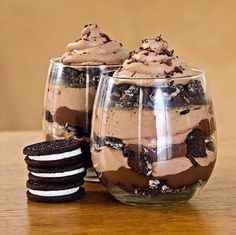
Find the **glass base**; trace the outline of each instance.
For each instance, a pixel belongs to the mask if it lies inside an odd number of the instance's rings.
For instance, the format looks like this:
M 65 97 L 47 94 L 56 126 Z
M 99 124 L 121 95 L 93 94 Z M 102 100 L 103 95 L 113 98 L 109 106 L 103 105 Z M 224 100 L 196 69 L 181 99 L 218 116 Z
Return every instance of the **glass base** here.
M 86 182 L 99 182 L 99 179 L 96 174 L 94 168 L 90 167 L 92 168 L 88 168 L 87 170 L 87 173 L 84 179 Z
M 205 185 L 205 182 L 199 181 L 198 182 L 192 185 L 187 187 L 179 192 L 162 194 L 157 195 L 152 197 L 150 196 L 145 196 L 133 194 L 127 192 L 115 185 L 111 184 L 110 183 L 107 189 L 111 194 L 111 195 L 119 201 L 124 204 L 139 207 L 144 207 L 156 209 L 173 204 L 182 203 L 187 201 L 191 199 L 195 194 L 199 192 L 201 188 Z

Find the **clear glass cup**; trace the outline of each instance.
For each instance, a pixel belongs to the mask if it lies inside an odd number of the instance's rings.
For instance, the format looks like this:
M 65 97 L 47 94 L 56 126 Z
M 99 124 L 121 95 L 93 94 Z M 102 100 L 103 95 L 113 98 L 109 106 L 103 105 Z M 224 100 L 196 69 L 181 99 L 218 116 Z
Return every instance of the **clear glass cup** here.
M 46 85 L 45 92 L 43 112 L 43 133 L 46 140 L 70 138 L 76 138 L 82 141 L 85 160 L 85 165 L 87 169 L 87 174 L 84 180 L 91 181 L 99 181 L 92 167 L 90 148 L 91 119 L 92 113 L 93 105 L 98 83 L 103 72 L 111 71 L 117 69 L 120 65 L 67 65 L 60 63 L 59 58 L 51 58 Z
M 193 197 L 207 182 L 213 170 L 216 159 L 216 132 L 212 101 L 209 95 L 204 71 L 192 68 L 193 76 L 187 77 L 146 79 L 142 78 L 117 78 L 104 75 L 100 82 L 95 100 L 92 121 L 91 148 L 93 165 L 101 182 L 112 195 L 122 203 L 139 206 L 151 207 L 155 208 L 161 205 L 186 201 Z

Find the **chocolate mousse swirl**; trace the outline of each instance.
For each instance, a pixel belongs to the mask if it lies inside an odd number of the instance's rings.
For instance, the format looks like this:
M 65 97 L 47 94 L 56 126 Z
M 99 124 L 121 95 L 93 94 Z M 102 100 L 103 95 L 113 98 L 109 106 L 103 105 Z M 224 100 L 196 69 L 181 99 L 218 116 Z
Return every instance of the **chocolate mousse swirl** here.
M 66 52 L 62 56 L 60 61 L 64 64 L 78 64 L 86 65 L 109 64 L 115 64 L 122 63 L 128 56 L 128 50 L 124 49 L 121 43 L 111 40 L 108 35 L 100 31 L 99 27 L 95 24 L 89 24 L 85 25 L 81 33 L 81 38 L 80 38 L 74 42 L 69 43 L 66 48 Z
M 137 50 L 131 52 L 129 58 L 125 60 L 122 67 L 115 72 L 114 77 L 129 78 L 167 78 L 193 75 L 191 69 L 184 63 L 174 54 L 174 50 L 168 50 L 168 43 L 160 36 L 150 39 L 146 39 L 142 41 L 141 47 Z

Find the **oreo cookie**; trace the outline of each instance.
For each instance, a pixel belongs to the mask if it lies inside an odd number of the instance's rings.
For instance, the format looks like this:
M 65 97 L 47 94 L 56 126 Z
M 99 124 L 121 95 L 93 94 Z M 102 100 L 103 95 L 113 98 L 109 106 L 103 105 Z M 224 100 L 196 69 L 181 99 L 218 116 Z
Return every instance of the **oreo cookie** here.
M 85 192 L 83 187 L 82 189 L 81 185 L 84 183 L 83 177 L 81 180 L 73 183 L 70 183 L 66 182 L 62 184 L 58 184 L 58 183 L 55 184 L 39 183 L 33 180 L 28 180 L 26 184 L 27 188 L 28 188 L 27 193 L 27 197 L 31 200 L 39 202 L 54 202 L 54 203 L 70 201 L 78 199 L 80 199 L 84 196 Z
M 76 200 L 81 199 L 84 197 L 85 193 L 85 191 L 83 187 L 77 187 L 77 188 L 66 190 L 68 191 L 62 191 L 64 190 L 58 191 L 48 191 L 48 193 L 43 193 L 44 191 L 29 190 L 27 191 L 27 195 L 28 199 L 29 199 L 36 202 L 51 203 L 59 203 L 72 201 Z
M 57 184 L 72 183 L 81 181 L 85 176 L 86 175 L 86 171 L 85 167 L 81 164 L 76 164 L 78 165 L 74 165 L 62 168 L 41 168 L 43 169 L 37 168 L 33 168 L 29 166 L 27 167 L 29 171 L 28 178 L 29 176 L 29 180 L 31 180 L 37 183 L 42 183 L 49 184 L 54 183 L 52 184 Z
M 77 140 L 70 139 L 68 140 L 59 140 L 47 141 L 38 143 L 25 147 L 23 151 L 24 154 L 28 156 L 25 157 L 25 162 L 31 167 L 44 168 L 48 168 L 62 166 L 67 166 L 69 165 L 81 163 L 83 160 L 82 153 L 81 142 Z
M 61 139 L 63 140 L 58 140 L 46 141 L 34 144 L 27 146 L 23 149 L 23 152 L 25 155 L 38 156 L 46 155 L 63 153 L 75 150 L 80 149 L 80 142 L 76 140 L 72 139 Z

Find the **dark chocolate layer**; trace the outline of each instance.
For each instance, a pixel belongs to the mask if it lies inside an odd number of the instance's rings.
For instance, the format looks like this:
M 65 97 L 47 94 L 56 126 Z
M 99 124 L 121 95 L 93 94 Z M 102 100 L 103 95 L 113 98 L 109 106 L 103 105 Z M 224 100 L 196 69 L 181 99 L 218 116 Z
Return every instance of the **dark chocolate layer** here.
M 92 111 L 86 112 L 84 111 L 72 110 L 66 107 L 61 107 L 59 108 L 58 108 L 53 116 L 53 120 L 63 127 L 64 125 L 68 132 L 72 131 L 76 132 L 77 135 L 79 139 L 80 138 L 83 136 L 85 136 L 90 137 L 91 125 L 91 121 Z
M 130 192 L 134 192 L 135 189 L 138 188 L 148 187 L 148 177 L 139 174 L 133 170 L 122 167 L 115 171 L 108 171 L 100 173 L 97 173 L 100 177 L 102 181 L 106 186 L 108 182 L 114 183 L 112 184 L 117 185 L 126 190 Z

